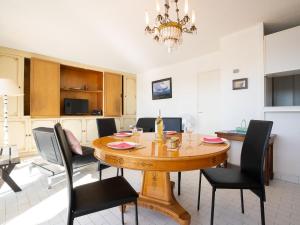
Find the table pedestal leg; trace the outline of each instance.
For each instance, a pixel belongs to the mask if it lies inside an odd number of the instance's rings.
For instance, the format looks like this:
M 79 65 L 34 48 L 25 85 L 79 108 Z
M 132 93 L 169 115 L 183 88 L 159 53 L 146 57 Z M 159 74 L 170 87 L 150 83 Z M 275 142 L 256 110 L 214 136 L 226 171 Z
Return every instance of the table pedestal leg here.
M 152 209 L 153 210 L 158 211 L 172 218 L 177 221 L 181 225 L 189 225 L 191 217 L 189 213 L 179 204 L 175 198 L 172 190 L 174 185 L 170 180 L 170 174 L 167 172 L 163 172 L 145 171 L 143 177 L 143 181 L 141 193 L 139 195 L 138 204 L 143 207 Z

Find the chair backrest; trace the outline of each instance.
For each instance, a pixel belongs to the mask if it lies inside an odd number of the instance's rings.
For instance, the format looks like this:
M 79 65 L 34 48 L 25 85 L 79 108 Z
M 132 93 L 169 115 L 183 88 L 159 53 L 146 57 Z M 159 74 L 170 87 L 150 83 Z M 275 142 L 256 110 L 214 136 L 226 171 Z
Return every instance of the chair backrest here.
M 63 166 L 63 160 L 58 146 L 58 142 L 56 140 L 53 128 L 39 127 L 32 130 L 34 139 L 38 150 L 42 158 L 47 161 L 56 164 Z
M 99 137 L 103 137 L 112 135 L 117 132 L 116 126 L 114 118 L 105 118 L 103 119 L 98 119 L 96 120 L 97 122 L 98 135 Z
M 163 120 L 164 126 L 164 130 L 167 131 L 173 131 L 182 132 L 182 118 L 178 117 L 164 117 Z
M 256 180 L 264 187 L 264 176 L 263 169 L 265 153 L 268 146 L 270 136 L 273 124 L 273 121 L 267 121 L 251 120 L 246 134 L 242 149 L 241 156 L 241 171 L 252 177 L 252 178 Z
M 55 135 L 58 145 L 64 164 L 65 169 L 66 171 L 67 181 L 69 192 L 69 199 L 71 202 L 72 197 L 73 187 L 73 176 L 72 157 L 72 153 L 69 147 L 65 133 L 63 129 L 62 128 L 60 123 L 56 123 L 54 127 L 54 131 Z
M 143 128 L 143 131 L 146 132 L 155 132 L 155 122 L 156 118 L 152 118 L 148 117 L 150 118 L 139 118 L 136 125 L 139 128 Z

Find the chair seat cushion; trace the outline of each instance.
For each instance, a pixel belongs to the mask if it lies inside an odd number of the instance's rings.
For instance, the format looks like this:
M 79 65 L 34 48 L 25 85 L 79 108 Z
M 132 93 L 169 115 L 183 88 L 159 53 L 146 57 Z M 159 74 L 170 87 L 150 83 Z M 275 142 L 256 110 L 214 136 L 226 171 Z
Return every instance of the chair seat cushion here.
M 76 217 L 117 206 L 131 202 L 136 201 L 138 196 L 137 192 L 136 192 L 126 180 L 125 178 L 119 176 L 95 182 L 76 187 L 74 189 L 74 197 L 75 201 L 73 210 Z
M 82 154 L 83 156 L 92 155 L 94 154 L 95 149 L 90 147 L 85 146 L 81 146 L 82 150 Z
M 83 155 L 72 154 L 72 159 L 73 169 L 79 168 L 80 167 L 85 166 L 92 163 L 100 162 L 101 169 L 105 169 L 111 166 L 107 164 L 102 161 L 95 158 L 94 155 L 94 148 L 89 147 L 85 146 L 81 146 L 82 148 Z
M 225 188 L 232 189 L 252 189 L 261 188 L 261 186 L 259 182 L 243 173 L 238 169 L 220 168 L 208 168 L 210 169 L 206 169 L 202 170 L 202 172 L 206 178 L 210 183 L 213 187 L 227 189 Z
M 88 164 L 98 162 L 98 160 L 94 157 L 93 152 L 94 154 L 94 149 L 89 147 L 83 146 L 82 145 L 82 150 L 83 154 L 82 155 L 72 154 L 72 162 L 74 170 L 76 168 L 78 168 L 84 166 Z

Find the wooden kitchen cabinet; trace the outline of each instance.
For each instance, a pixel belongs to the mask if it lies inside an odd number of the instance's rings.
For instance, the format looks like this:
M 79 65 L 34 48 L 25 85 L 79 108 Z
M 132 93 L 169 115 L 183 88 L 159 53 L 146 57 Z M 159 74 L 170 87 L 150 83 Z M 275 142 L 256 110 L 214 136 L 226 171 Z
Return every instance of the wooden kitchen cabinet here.
M 30 115 L 33 117 L 60 117 L 60 64 L 48 61 L 35 58 L 32 57 L 30 67 L 31 72 L 30 75 Z
M 124 76 L 123 81 L 124 96 L 123 100 L 124 110 L 124 115 L 135 115 L 136 113 L 136 78 L 131 76 Z
M 0 52 L 0 78 L 12 79 L 23 92 L 24 67 L 24 59 L 23 57 L 12 54 L 4 53 Z M 10 117 L 16 117 L 21 116 L 22 109 L 23 107 L 23 103 L 22 96 L 18 97 L 13 96 L 9 96 L 8 99 L 8 113 Z M 1 96 L 0 99 L 0 116 L 3 116 L 3 101 Z
M 122 75 L 111 73 L 105 73 L 104 76 L 104 116 L 117 116 L 115 117 L 121 116 L 122 112 Z

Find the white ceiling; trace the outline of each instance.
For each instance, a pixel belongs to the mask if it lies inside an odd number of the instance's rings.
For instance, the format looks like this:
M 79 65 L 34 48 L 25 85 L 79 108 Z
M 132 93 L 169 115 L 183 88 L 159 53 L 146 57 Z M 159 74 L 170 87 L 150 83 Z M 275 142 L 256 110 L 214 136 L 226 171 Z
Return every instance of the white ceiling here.
M 198 32 L 197 36 L 184 35 L 183 45 L 175 52 L 168 54 L 165 47 L 156 43 L 144 34 L 144 12 L 147 8 L 150 13 L 150 20 L 155 16 L 155 0 L 0 0 L 0 46 L 4 46 L 93 65 L 135 73 L 157 67 L 178 62 L 217 50 L 219 42 L 219 38 L 225 35 L 253 25 L 259 22 L 264 22 L 268 33 L 300 25 L 300 0 L 190 0 L 191 7 L 196 10 Z

